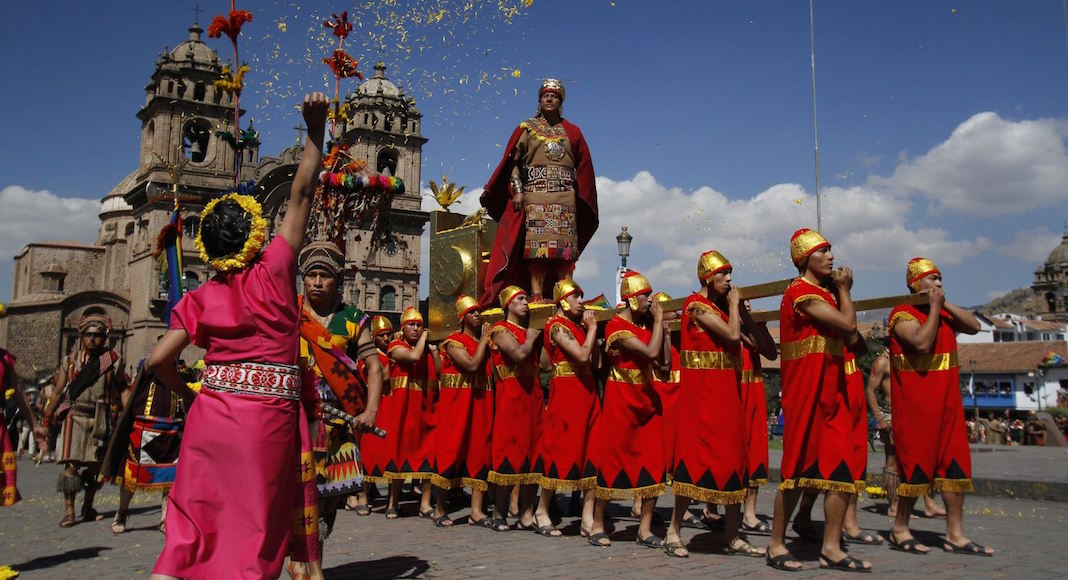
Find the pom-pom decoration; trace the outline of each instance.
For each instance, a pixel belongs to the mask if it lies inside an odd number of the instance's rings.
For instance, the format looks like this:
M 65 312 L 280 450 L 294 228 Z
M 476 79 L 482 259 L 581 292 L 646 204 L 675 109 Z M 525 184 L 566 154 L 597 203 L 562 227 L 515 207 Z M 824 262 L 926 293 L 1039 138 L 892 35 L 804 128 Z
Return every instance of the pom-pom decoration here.
M 353 26 L 348 19 L 348 12 L 344 10 L 340 16 L 336 13 L 333 13 L 333 21 L 329 20 L 329 19 L 323 22 L 323 26 L 332 29 L 334 36 L 337 36 L 340 40 L 346 38 L 353 28 Z
M 243 63 L 235 75 L 232 71 L 230 65 L 225 65 L 220 72 L 221 78 L 212 83 L 215 87 L 225 92 L 232 94 L 240 95 L 244 85 L 243 81 L 245 74 L 249 72 L 250 68 L 247 64 Z
M 234 156 L 234 180 L 235 186 L 240 183 L 243 157 L 240 153 L 244 146 L 257 140 L 246 140 L 246 132 L 252 132 L 251 126 L 244 133 L 240 129 L 240 96 L 244 83 L 244 76 L 249 70 L 248 64 L 242 64 L 234 75 L 232 66 L 225 66 L 222 71 L 222 78 L 213 83 L 215 87 L 234 95 L 233 104 L 233 113 L 234 131 L 241 133 L 241 138 L 235 138 L 233 133 L 224 130 L 216 133 L 238 153 Z M 216 15 L 209 27 L 208 36 L 212 38 L 219 38 L 225 34 L 231 41 L 233 48 L 233 63 L 239 62 L 238 39 L 244 24 L 253 20 L 251 11 L 236 9 L 235 0 L 231 0 L 228 16 Z
M 235 45 L 244 23 L 252 21 L 252 13 L 249 11 L 231 9 L 228 16 L 216 15 L 209 27 L 208 36 L 211 38 L 220 38 L 224 33 Z
M 358 62 L 350 55 L 340 48 L 335 50 L 330 58 L 322 58 L 323 62 L 329 65 L 336 78 L 345 78 L 356 77 L 363 80 L 363 76 L 357 69 Z

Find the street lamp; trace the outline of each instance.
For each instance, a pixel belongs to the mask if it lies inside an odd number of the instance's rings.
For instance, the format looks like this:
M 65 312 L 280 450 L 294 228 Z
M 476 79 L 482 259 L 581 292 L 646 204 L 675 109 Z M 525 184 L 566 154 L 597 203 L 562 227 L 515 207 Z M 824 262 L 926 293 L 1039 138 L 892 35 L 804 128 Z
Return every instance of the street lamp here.
M 975 366 L 976 361 L 973 359 L 969 361 L 970 369 L 971 394 L 973 399 L 973 407 L 975 420 L 977 426 L 979 419 L 979 413 L 977 395 L 977 389 L 974 382 Z
M 620 233 L 616 237 L 619 255 L 621 258 L 621 268 L 625 270 L 626 268 L 626 262 L 630 252 L 630 248 L 633 238 L 628 232 L 627 227 L 623 226 Z

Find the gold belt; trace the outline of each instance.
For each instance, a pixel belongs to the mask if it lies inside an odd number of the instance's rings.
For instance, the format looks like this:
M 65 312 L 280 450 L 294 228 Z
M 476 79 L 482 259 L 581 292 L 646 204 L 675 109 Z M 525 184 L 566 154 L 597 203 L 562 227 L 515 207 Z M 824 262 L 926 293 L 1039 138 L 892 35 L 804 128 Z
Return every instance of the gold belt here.
M 495 374 L 498 379 L 520 378 L 528 378 L 537 374 L 527 364 L 520 368 L 518 374 L 514 368 L 506 365 L 495 365 L 494 370 Z
M 553 365 L 552 377 L 559 377 L 589 376 L 593 375 L 588 369 L 584 369 L 580 372 L 576 372 L 574 368 L 569 361 L 563 361 Z
M 460 374 L 443 374 L 438 377 L 438 388 L 444 389 L 485 388 L 485 378 L 479 375 L 475 375 L 472 381 L 472 375 Z
M 891 357 L 891 363 L 894 370 L 906 372 L 918 372 L 943 371 L 958 367 L 958 353 L 954 351 L 950 353 L 917 355 L 907 355 L 899 354 Z
M 808 337 L 797 341 L 784 343 L 782 344 L 781 349 L 783 360 L 792 360 L 801 358 L 808 355 L 820 353 L 838 357 L 844 357 L 844 344 L 842 340 L 818 335 Z
M 741 383 L 763 383 L 762 373 L 750 369 L 742 370 L 741 379 Z
M 644 370 L 640 369 L 631 369 L 621 368 L 613 366 L 609 370 L 608 380 L 630 384 L 634 385 L 638 385 L 646 383 L 646 375 Z
M 846 376 L 856 373 L 858 370 L 858 366 L 856 360 L 852 359 L 853 360 L 846 361 L 844 367 Z
M 390 383 L 391 389 L 407 389 L 415 391 L 422 391 L 427 390 L 426 379 L 410 379 L 410 377 L 404 376 L 400 376 L 398 377 L 390 377 Z
M 680 353 L 681 367 L 685 369 L 716 370 L 729 370 L 738 368 L 741 361 L 725 352 L 692 351 L 685 350 Z

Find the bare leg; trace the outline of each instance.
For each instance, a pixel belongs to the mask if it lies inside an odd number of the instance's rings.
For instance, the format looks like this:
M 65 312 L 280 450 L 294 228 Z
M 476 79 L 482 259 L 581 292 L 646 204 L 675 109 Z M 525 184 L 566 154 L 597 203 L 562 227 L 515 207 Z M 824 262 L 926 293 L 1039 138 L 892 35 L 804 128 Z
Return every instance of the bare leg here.
M 841 548 L 842 527 L 847 507 L 850 500 L 849 496 L 853 494 L 831 491 L 826 494 L 824 501 L 825 522 L 821 558 L 830 560 L 832 562 L 839 562 L 848 555 Z M 872 564 L 863 560 L 861 565 L 865 568 L 870 568 Z
M 744 503 L 744 512 L 742 521 L 747 526 L 751 528 L 761 524 L 761 520 L 757 517 L 756 508 L 759 490 L 759 486 L 749 486 Z
M 390 517 L 388 513 L 391 510 L 397 510 L 398 508 L 400 494 L 403 481 L 398 479 L 389 481 L 389 487 L 387 503 L 387 517 Z
M 497 485 L 497 491 L 493 511 L 493 519 L 500 520 L 506 519 L 509 502 L 509 499 L 515 486 L 501 485 Z
M 724 532 L 724 541 L 727 547 L 734 551 L 746 551 L 749 544 L 745 539 L 740 536 L 739 529 L 741 518 L 741 510 L 742 506 L 738 504 L 725 505 L 724 512 L 725 523 Z M 762 555 L 766 554 L 766 548 L 754 548 Z
M 898 494 L 897 503 L 897 513 L 893 524 L 890 541 L 894 543 L 900 544 L 913 539 L 909 525 L 910 515 L 917 498 L 907 497 Z M 914 549 L 914 551 L 925 553 L 929 551 L 928 547 L 919 543 Z
M 421 491 L 419 511 L 420 515 L 426 514 L 432 512 L 432 502 L 433 490 L 432 486 L 428 480 L 421 480 L 418 484 Z
M 540 500 L 534 513 L 534 524 L 539 530 L 543 527 L 548 526 L 553 527 L 552 519 L 549 513 L 549 507 L 554 499 L 555 491 L 550 489 L 542 488 L 540 495 Z M 543 534 L 553 537 L 557 537 L 562 535 L 561 531 L 555 528 Z
M 851 536 L 855 537 L 861 534 L 863 531 L 859 524 L 857 517 L 858 501 L 858 495 L 854 493 L 849 495 L 843 523 L 843 530 Z
M 471 497 L 470 520 L 477 522 L 481 522 L 486 516 L 483 510 L 483 501 L 484 491 L 473 489 L 471 493 Z
M 689 498 L 681 496 L 675 496 L 675 502 L 670 521 L 664 538 L 665 544 L 682 543 L 680 529 L 691 502 Z M 682 557 L 688 556 L 689 552 L 684 548 L 675 548 L 672 554 Z
M 641 517 L 639 525 L 638 534 L 638 539 L 646 539 L 654 534 L 651 528 L 656 504 L 656 497 L 642 499 L 641 508 Z
M 120 497 L 119 505 L 111 525 L 111 531 L 115 534 L 120 534 L 125 532 L 126 528 L 129 506 L 131 499 L 135 493 L 124 486 L 120 486 Z
M 605 533 L 604 524 L 604 520 L 607 503 L 608 500 L 596 499 L 593 515 L 593 522 L 589 530 L 590 537 Z M 600 540 L 600 545 L 605 546 L 611 545 L 611 542 L 608 538 Z
M 433 517 L 435 524 L 441 527 L 447 527 L 452 525 L 453 521 L 448 518 L 447 503 L 448 490 L 438 488 L 433 491 L 437 496 L 437 500 L 434 508 Z M 430 485 L 429 483 L 424 485 Z
M 596 497 L 593 490 L 585 490 L 583 498 L 583 502 L 582 515 L 580 529 L 582 531 L 587 535 L 593 526 Z
M 952 492 L 942 492 L 942 496 L 946 507 L 946 516 L 947 526 L 946 541 L 958 547 L 967 545 L 971 540 L 965 536 L 963 529 L 963 516 L 964 494 Z M 985 553 L 993 554 L 994 550 L 988 547 Z
M 641 505 L 642 501 L 641 498 L 634 498 L 631 509 L 631 514 L 630 512 L 631 517 L 640 518 L 641 516 Z
M 519 492 L 519 515 L 520 523 L 524 526 L 529 526 L 534 524 L 534 505 L 538 487 L 536 484 L 523 484 L 518 486 Z M 544 508 L 548 510 L 548 503 Z
M 769 557 L 773 558 L 789 553 L 785 543 L 786 527 L 801 495 L 800 490 L 779 490 L 776 495 L 771 536 L 767 552 Z M 790 569 L 799 569 L 804 565 L 799 561 L 791 561 L 784 564 Z
M 517 516 L 520 514 L 520 486 L 516 485 L 511 486 L 511 491 L 509 497 L 509 515 L 514 514 Z
M 934 499 L 933 495 L 929 493 L 924 496 L 924 516 L 930 518 L 939 517 L 943 517 L 947 515 L 947 510 L 938 505 Z

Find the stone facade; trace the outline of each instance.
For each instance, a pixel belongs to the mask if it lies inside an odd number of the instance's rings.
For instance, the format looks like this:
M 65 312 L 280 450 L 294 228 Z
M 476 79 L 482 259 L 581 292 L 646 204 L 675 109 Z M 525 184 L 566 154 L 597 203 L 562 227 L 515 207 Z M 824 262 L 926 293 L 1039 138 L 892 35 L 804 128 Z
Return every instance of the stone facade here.
M 280 223 L 303 148 L 299 145 L 285 150 L 279 156 L 260 159 L 258 142 L 243 151 L 239 169 L 233 148 L 215 135 L 215 130 L 236 133 L 230 94 L 217 92 L 211 82 L 221 77 L 222 64 L 216 52 L 201 40 L 203 30 L 194 23 L 186 41 L 158 56 L 143 108 L 136 114 L 142 125 L 139 165 L 101 200 L 99 239 L 92 245 L 69 242 L 31 242 L 15 259 L 12 299 L 6 318 L 0 320 L 0 345 L 16 354 L 20 376 L 37 379 L 51 373 L 77 342 L 77 321 L 88 312 L 104 312 L 113 319 L 112 346 L 123 355 L 131 374 L 166 329 L 162 318 L 167 292 L 154 251 L 158 233 L 169 222 L 177 196 L 183 220 L 183 279 L 186 290 L 195 288 L 212 274 L 193 247 L 201 210 L 208 201 L 231 187 L 239 170 L 241 179 L 257 181 L 255 193 L 275 226 Z M 368 257 L 367 233 L 353 226 L 346 235 L 348 266 L 343 284 L 345 300 L 373 313 L 384 313 L 397 320 L 403 307 L 418 304 L 420 235 L 429 216 L 419 210 L 421 147 L 427 140 L 418 134 L 422 116 L 408 97 L 384 76 L 385 64 L 377 64 L 373 75 L 348 98 L 354 107 L 354 122 L 344 127 L 346 137 L 355 137 L 354 156 L 366 159 L 369 168 L 403 178 L 408 191 L 394 201 L 392 223 L 393 242 Z M 203 356 L 202 350 L 190 346 L 182 356 L 189 361 Z M 177 188 L 173 177 L 179 164 Z
M 1068 320 L 1068 233 L 1065 233 L 1059 246 L 1053 249 L 1044 265 L 1036 269 L 1034 282 L 1031 287 L 1035 294 L 1036 310 L 1040 315 Z

